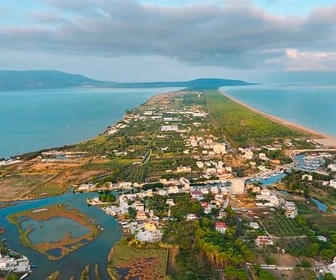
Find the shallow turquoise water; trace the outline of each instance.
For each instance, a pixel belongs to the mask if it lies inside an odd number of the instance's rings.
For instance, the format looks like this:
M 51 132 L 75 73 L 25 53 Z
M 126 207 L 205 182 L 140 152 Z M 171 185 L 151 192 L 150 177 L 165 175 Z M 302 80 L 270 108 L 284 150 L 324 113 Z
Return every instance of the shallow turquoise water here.
M 29 228 L 33 231 L 28 235 L 28 239 L 29 239 L 31 243 L 36 244 L 46 242 L 55 242 L 64 238 L 67 234 L 71 234 L 71 238 L 75 238 L 83 236 L 89 232 L 89 228 L 86 227 L 71 219 L 63 217 L 55 217 L 45 221 L 38 221 L 30 219 L 23 222 L 21 222 L 21 227 L 25 230 Z

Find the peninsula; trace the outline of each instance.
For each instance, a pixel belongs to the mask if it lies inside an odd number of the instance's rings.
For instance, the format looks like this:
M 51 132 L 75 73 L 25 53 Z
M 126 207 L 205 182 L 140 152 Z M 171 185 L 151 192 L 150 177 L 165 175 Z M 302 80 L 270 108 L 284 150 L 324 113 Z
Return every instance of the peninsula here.
M 223 279 L 251 279 L 256 277 L 260 279 L 311 279 L 332 273 L 336 242 L 336 216 L 332 210 L 336 209 L 335 170 L 336 159 L 334 148 L 326 145 L 318 139 L 324 135 L 298 128 L 246 107 L 216 90 L 196 88 L 156 95 L 140 106 L 126 111 L 125 116 L 118 122 L 107 127 L 103 133 L 92 139 L 74 145 L 22 155 L 15 163 L 2 165 L 0 183 L 5 191 L 0 195 L 3 201 L 22 199 L 34 199 L 66 192 L 71 184 L 77 193 L 89 192 L 96 193 L 88 202 L 99 207 L 108 214 L 117 218 L 124 232 L 124 238 L 111 250 L 108 267 L 111 278 L 138 277 L 145 274 L 148 279 Z

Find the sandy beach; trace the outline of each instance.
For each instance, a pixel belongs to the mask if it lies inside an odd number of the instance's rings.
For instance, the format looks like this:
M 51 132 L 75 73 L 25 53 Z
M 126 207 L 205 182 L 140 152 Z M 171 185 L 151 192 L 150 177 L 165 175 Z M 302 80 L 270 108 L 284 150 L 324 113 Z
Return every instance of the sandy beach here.
M 233 101 L 259 114 L 273 121 L 283 125 L 308 134 L 311 135 L 311 140 L 312 140 L 318 143 L 327 147 L 336 147 L 336 136 L 329 135 L 306 127 L 283 119 L 263 112 L 251 106 L 232 97 L 225 92 L 221 90 L 219 90 L 221 93 Z

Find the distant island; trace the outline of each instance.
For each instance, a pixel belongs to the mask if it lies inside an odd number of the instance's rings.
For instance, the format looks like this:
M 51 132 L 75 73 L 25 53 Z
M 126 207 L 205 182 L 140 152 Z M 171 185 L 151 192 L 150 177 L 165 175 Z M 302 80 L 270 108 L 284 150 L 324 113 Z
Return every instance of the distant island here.
M 190 89 L 216 89 L 222 86 L 238 86 L 251 85 L 251 83 L 239 80 L 211 78 L 204 78 L 187 81 L 156 82 L 121 83 L 110 81 L 98 81 L 81 75 L 65 73 L 60 71 L 52 70 L 38 70 L 18 71 L 0 70 L 0 91 L 47 89 L 67 88 L 74 87 L 90 87 L 113 88 L 153 88 L 176 87 L 184 87 Z

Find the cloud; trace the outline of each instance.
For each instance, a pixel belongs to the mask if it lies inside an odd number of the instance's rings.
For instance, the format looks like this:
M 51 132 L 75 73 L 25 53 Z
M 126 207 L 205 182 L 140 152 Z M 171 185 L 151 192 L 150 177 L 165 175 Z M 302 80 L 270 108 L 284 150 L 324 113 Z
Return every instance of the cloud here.
M 295 49 L 289 49 L 285 51 L 287 56 L 286 63 L 286 70 L 291 71 L 316 71 L 318 70 L 323 71 L 327 70 L 332 71 L 336 71 L 336 51 L 331 52 L 305 51 L 302 52 Z
M 235 1 L 231 0 L 222 2 L 220 5 L 195 2 L 185 6 L 159 6 L 152 3 L 140 3 L 129 0 L 61 0 L 57 1 L 43 0 L 49 6 L 48 10 L 36 11 L 30 15 L 35 24 L 28 27 L 24 26 L 14 27 L 9 25 L 0 27 L 0 49 L 10 49 L 70 54 L 116 58 L 120 56 L 158 56 L 180 61 L 192 65 L 222 66 L 235 69 L 252 69 L 258 67 L 283 67 L 287 69 L 295 69 L 295 63 L 300 63 L 308 68 L 321 67 L 331 67 L 326 63 L 312 63 L 311 53 L 332 53 L 335 44 L 336 28 L 336 7 L 316 9 L 306 17 L 286 16 L 277 16 L 253 5 L 252 1 L 244 0 Z M 291 56 L 291 50 L 296 50 L 292 54 L 300 55 L 300 59 Z M 315 61 L 325 58 L 314 57 Z

